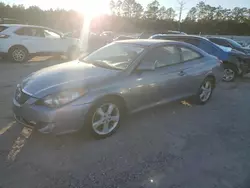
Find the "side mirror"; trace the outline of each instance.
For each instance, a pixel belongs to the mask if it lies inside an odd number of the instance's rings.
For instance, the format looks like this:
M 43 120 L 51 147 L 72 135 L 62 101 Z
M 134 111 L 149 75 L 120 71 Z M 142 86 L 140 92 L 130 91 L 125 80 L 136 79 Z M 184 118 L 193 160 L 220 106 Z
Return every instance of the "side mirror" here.
M 149 62 L 141 62 L 137 68 L 136 70 L 140 72 L 149 71 L 154 71 L 156 66 L 157 61 L 153 62 L 155 63 Z

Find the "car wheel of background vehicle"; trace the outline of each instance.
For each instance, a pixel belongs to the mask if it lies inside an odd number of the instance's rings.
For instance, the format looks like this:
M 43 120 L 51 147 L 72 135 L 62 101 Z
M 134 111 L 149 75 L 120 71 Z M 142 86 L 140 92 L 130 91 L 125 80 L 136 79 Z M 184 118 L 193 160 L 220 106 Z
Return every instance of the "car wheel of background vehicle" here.
M 94 105 L 90 111 L 87 116 L 86 122 L 85 122 L 88 127 L 93 135 L 97 138 L 100 139 L 110 136 L 119 128 L 120 124 L 123 114 L 123 109 L 122 105 L 119 101 L 115 100 L 105 99 L 99 102 L 98 102 Z
M 67 53 L 67 59 L 70 60 L 74 60 L 78 58 L 80 54 L 80 51 L 78 47 L 73 47 L 69 48 L 69 49 Z
M 28 60 L 28 51 L 25 47 L 21 46 L 13 46 L 15 47 L 11 47 L 8 53 L 9 59 L 14 62 L 20 62 L 20 63 L 24 62 Z
M 198 91 L 198 92 L 195 97 L 196 97 L 196 103 L 199 104 L 204 104 L 208 102 L 212 95 L 214 87 L 215 87 L 215 78 L 211 77 L 209 77 L 205 79 L 201 85 Z
M 233 65 L 225 64 L 224 67 L 223 77 L 223 81 L 227 82 L 231 82 L 234 81 L 235 78 L 237 73 L 236 69 Z

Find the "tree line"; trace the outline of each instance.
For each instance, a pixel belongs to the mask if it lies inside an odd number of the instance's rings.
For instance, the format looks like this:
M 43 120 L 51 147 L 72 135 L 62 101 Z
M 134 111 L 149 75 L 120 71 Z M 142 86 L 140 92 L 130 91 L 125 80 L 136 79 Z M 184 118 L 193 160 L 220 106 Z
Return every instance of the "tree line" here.
M 168 30 L 179 30 L 179 23 L 177 19 L 179 12 L 170 7 L 163 6 L 156 0 L 154 0 L 145 7 L 135 0 L 110 0 L 110 9 L 113 15 L 103 15 L 96 17 L 92 20 L 91 27 L 93 31 L 110 30 L 120 32 L 144 32 L 148 31 L 153 32 L 164 32 Z M 192 34 L 209 34 L 250 35 L 250 9 L 245 7 L 236 7 L 232 9 L 224 8 L 220 6 L 216 7 L 211 6 L 202 1 L 189 10 L 185 18 L 181 20 L 181 31 Z M 0 18 L 12 18 L 17 19 L 25 23 L 46 26 L 63 31 L 64 32 L 75 30 L 81 28 L 84 19 L 82 14 L 73 10 L 54 9 L 44 10 L 41 9 L 37 6 L 31 6 L 26 8 L 22 5 L 9 5 L 4 3 L 0 3 Z

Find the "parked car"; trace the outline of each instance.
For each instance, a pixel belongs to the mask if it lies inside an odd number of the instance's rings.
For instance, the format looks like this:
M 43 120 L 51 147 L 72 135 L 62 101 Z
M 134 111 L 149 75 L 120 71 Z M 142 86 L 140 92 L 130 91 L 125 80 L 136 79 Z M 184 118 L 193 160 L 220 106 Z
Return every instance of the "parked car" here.
M 121 35 L 122 36 L 119 36 L 113 39 L 113 41 L 123 40 L 136 39 L 134 38 L 129 36 L 125 36 Z
M 135 112 L 161 104 L 194 95 L 197 103 L 204 104 L 209 100 L 216 85 L 216 82 L 220 80 L 222 76 L 221 65 L 218 59 L 195 47 L 186 43 L 160 40 L 124 40 L 114 42 L 103 47 L 83 58 L 72 62 L 57 65 L 43 69 L 30 75 L 18 84 L 13 102 L 13 111 L 17 121 L 23 124 L 33 126 L 41 132 L 59 134 L 69 132 L 76 131 L 84 127 L 89 129 L 95 136 L 103 138 L 109 136 L 115 132 L 125 114 Z
M 210 41 L 222 46 L 229 47 L 231 48 L 247 54 L 250 54 L 250 49 L 245 47 L 244 47 L 237 42 L 233 40 L 228 38 L 218 37 L 207 37 Z
M 22 62 L 26 61 L 34 56 L 41 55 L 66 55 L 69 59 L 73 59 L 77 57 L 80 48 L 79 44 L 79 39 L 70 38 L 64 37 L 63 33 L 45 27 L 28 25 L 12 24 L 0 24 L 0 56 L 7 57 L 11 60 L 17 62 Z
M 81 35 L 81 30 L 74 30 L 76 31 L 64 33 L 64 35 L 65 37 L 76 38 L 80 39 Z M 89 32 L 89 36 L 90 38 L 95 37 L 99 36 L 97 34 L 93 32 Z
M 214 43 L 203 37 L 190 35 L 166 35 L 161 34 L 157 35 L 154 35 L 149 38 L 154 39 L 162 39 L 169 40 L 182 41 L 193 45 L 200 48 L 201 49 L 210 54 L 215 56 L 220 59 L 223 63 L 224 67 L 224 73 L 223 80 L 229 82 L 234 80 L 236 76 L 242 76 L 250 72 L 250 57 L 247 55 L 239 51 L 235 50 L 231 48 L 221 46 Z
M 0 24 L 23 24 L 23 22 L 19 20 L 10 18 L 0 18 Z
M 137 38 L 140 39 L 147 39 L 152 36 L 157 34 L 160 32 L 156 32 L 155 31 L 151 32 L 144 32 L 140 34 Z M 187 35 L 187 34 L 183 32 L 177 31 L 168 30 L 168 31 L 161 32 L 161 34 L 174 34 L 183 35 Z
M 100 36 L 102 39 L 103 40 L 107 41 L 106 42 L 107 45 L 109 43 L 112 42 L 115 37 L 115 33 L 111 31 L 103 31 L 100 35 Z

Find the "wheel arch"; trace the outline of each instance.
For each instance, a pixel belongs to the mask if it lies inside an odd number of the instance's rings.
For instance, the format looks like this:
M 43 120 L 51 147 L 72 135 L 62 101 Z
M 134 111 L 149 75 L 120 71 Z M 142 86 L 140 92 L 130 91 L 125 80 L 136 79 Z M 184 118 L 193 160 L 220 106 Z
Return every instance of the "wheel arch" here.
M 226 66 L 227 65 L 232 66 L 236 71 L 238 75 L 239 73 L 239 69 L 237 65 L 229 61 L 223 61 L 223 65 Z
M 127 110 L 127 105 L 125 99 L 120 95 L 116 93 L 112 94 L 108 94 L 100 97 L 95 100 L 92 106 L 93 107 L 98 103 L 101 101 L 106 100 L 115 100 L 113 101 L 120 103 L 118 104 L 122 106 L 119 107 L 122 107 L 122 111 L 123 109 L 126 113 L 128 109 Z
M 212 80 L 213 88 L 215 88 L 216 82 L 216 77 L 212 74 L 208 74 L 210 75 L 207 75 L 205 79 L 211 79 Z
M 27 47 L 24 47 L 26 46 L 19 44 L 17 44 L 12 46 L 8 49 L 8 53 L 9 53 L 11 49 L 18 47 L 21 47 L 25 49 L 28 53 L 29 55 L 29 49 L 28 51 Z

